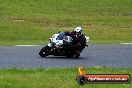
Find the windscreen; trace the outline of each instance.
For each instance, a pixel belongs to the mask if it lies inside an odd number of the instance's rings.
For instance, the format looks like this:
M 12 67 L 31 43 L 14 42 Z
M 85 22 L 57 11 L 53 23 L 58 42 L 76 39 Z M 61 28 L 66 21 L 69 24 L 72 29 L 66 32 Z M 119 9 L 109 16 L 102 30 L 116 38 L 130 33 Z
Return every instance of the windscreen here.
M 62 39 L 66 36 L 64 32 L 63 32 L 59 33 L 59 34 L 56 39 L 57 40 L 64 40 Z

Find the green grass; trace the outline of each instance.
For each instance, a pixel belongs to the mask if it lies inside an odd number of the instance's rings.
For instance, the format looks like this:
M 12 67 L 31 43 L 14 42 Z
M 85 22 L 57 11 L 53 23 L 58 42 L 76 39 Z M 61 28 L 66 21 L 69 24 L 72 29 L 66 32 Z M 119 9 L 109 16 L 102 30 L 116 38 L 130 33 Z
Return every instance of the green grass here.
M 80 87 L 77 83 L 75 79 L 76 79 L 77 73 L 77 68 L 70 68 L 54 69 L 49 68 L 51 69 L 46 68 L 48 69 L 38 69 L 22 70 L 16 69 L 4 70 L 0 70 L 0 88 L 80 88 Z M 86 70 L 87 74 L 128 74 L 132 75 L 132 69 L 121 69 L 103 68 L 87 68 Z M 83 88 L 116 88 L 130 88 L 132 87 L 132 83 L 128 83 L 130 84 L 89 84 L 81 86 Z
M 128 42 L 132 42 L 132 34 L 131 36 L 132 30 L 132 1 L 130 0 L 0 0 L 0 45 L 4 45 L 25 44 L 45 44 L 50 36 L 55 33 L 59 30 L 63 31 L 72 30 L 77 26 L 81 26 L 84 28 L 84 32 L 85 34 L 90 36 L 90 43 L 95 44 L 102 44 L 117 43 Z

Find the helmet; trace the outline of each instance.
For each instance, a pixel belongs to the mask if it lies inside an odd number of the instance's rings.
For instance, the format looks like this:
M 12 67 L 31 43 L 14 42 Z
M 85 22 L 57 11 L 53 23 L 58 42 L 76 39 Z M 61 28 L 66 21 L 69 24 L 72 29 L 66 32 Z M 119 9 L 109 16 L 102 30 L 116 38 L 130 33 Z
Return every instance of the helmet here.
M 82 34 L 82 27 L 76 27 L 75 30 L 77 36 L 81 36 Z

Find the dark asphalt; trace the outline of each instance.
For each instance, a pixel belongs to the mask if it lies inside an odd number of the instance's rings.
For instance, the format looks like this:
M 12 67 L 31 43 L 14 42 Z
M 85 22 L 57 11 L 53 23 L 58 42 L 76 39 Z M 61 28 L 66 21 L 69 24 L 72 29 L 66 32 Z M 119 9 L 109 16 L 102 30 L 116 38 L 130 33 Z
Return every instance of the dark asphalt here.
M 124 45 L 118 44 L 120 45 L 89 45 L 89 47 L 84 49 L 84 50 L 81 54 L 80 59 L 71 58 L 59 57 L 49 56 L 51 57 L 41 58 L 38 54 L 38 53 L 43 46 L 6 46 L 0 46 L 0 68 L 41 68 L 39 67 L 43 68 L 52 67 L 50 68 L 59 67 L 76 67 L 80 66 L 80 65 L 89 67 L 96 66 L 114 67 L 117 68 L 132 68 L 132 45 Z

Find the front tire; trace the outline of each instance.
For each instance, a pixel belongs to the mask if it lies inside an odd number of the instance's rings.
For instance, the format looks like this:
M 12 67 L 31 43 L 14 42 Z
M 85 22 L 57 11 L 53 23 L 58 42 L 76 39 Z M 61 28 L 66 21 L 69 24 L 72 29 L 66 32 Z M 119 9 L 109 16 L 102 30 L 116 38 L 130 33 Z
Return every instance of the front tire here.
M 49 47 L 47 44 L 46 46 L 41 49 L 39 53 L 40 56 L 42 57 L 46 57 L 48 54 L 47 55 Z

